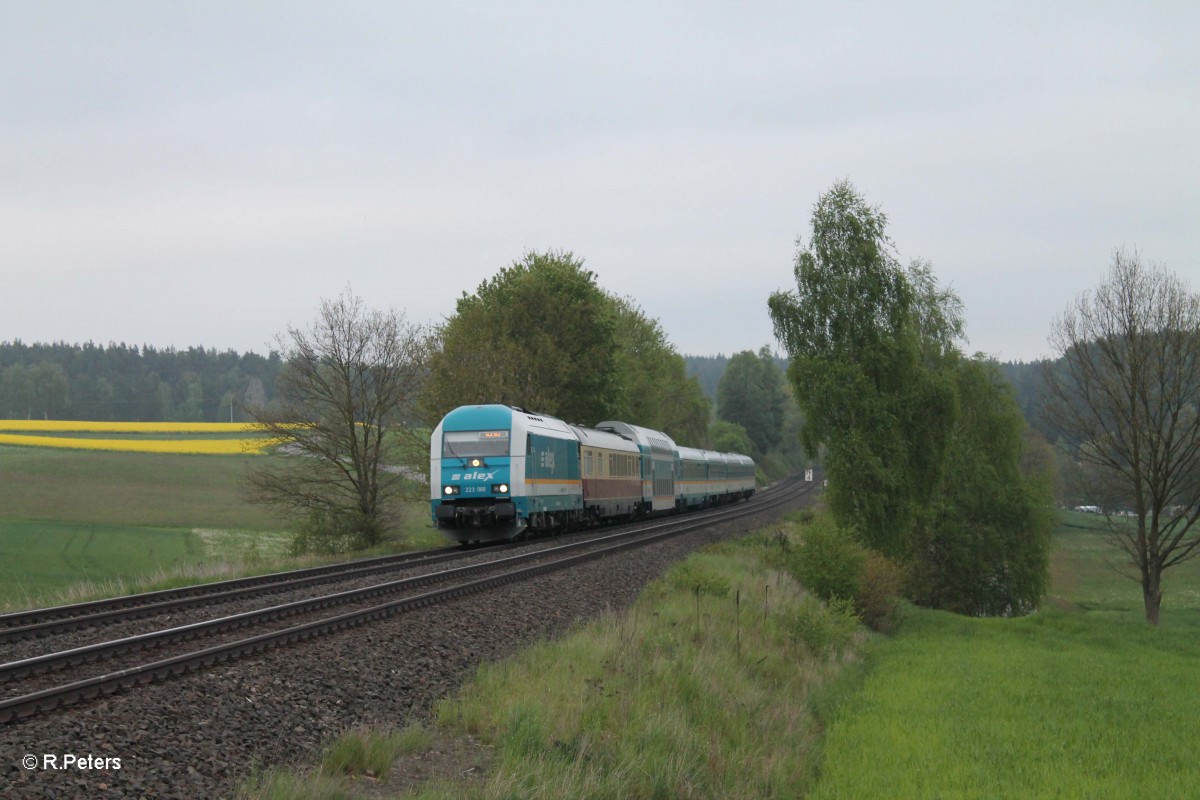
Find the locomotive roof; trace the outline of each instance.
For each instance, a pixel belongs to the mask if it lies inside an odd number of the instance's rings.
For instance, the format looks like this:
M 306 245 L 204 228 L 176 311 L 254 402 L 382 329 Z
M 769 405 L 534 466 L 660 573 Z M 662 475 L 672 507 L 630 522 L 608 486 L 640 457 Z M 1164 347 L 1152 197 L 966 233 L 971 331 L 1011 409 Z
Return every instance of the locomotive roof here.
M 494 428 L 508 428 L 511 424 L 513 410 L 507 406 L 495 404 L 461 406 L 452 410 L 446 414 L 442 421 L 443 430 L 482 430 Z
M 576 434 L 582 443 L 588 446 L 600 447 L 634 453 L 638 453 L 639 449 L 636 443 L 628 437 L 611 431 L 605 431 L 572 425 L 571 428 Z
M 619 421 L 605 421 L 597 424 L 596 428 L 602 430 L 610 430 L 625 436 L 648 448 L 652 451 L 674 455 L 678 452 L 678 448 L 674 441 L 666 433 Z

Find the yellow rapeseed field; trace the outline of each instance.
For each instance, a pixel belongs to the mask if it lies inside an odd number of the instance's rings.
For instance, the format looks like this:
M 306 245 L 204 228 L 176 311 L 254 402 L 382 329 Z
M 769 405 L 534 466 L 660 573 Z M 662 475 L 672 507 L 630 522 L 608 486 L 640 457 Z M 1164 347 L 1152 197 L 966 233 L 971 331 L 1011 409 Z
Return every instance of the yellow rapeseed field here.
M 120 422 L 57 420 L 0 420 L 0 431 L 45 432 L 101 432 L 124 433 L 227 433 L 254 432 L 261 429 L 256 423 L 154 422 Z
M 226 423 L 110 422 L 51 420 L 0 420 L 0 444 L 40 447 L 154 453 L 201 454 L 225 455 L 258 453 L 281 442 L 274 438 L 254 437 L 206 438 L 202 434 L 219 434 L 256 433 L 262 428 L 254 423 Z M 82 438 L 32 435 L 39 433 L 96 433 L 135 434 L 134 438 Z M 155 438 L 155 434 L 194 434 L 198 435 L 171 439 Z

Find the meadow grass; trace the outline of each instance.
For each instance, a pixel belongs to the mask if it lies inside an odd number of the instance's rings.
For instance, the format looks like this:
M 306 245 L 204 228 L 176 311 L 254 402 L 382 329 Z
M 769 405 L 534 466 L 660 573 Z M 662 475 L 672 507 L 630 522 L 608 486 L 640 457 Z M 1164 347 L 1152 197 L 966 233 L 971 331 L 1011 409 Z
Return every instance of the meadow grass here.
M 285 532 L 163 528 L 46 521 L 0 520 L 0 611 L 64 604 L 140 592 L 173 588 L 318 563 L 314 558 L 287 558 L 290 537 Z
M 374 777 L 386 778 L 397 758 L 421 752 L 429 746 L 432 736 L 420 726 L 411 726 L 401 731 L 390 730 L 356 729 L 342 734 L 324 753 L 321 763 L 321 772 L 329 776 L 346 775 L 363 775 Z
M 90 524 L 179 528 L 206 528 L 256 530 L 279 530 L 286 526 L 273 508 L 251 503 L 244 491 L 246 466 L 268 456 L 219 456 L 68 450 L 0 446 L 0 518 L 14 520 L 47 520 Z
M 828 733 L 823 774 L 811 798 L 892 797 L 1073 798 L 1185 797 L 1195 794 L 1200 768 L 1193 755 L 1200 741 L 1194 721 L 1200 717 L 1200 605 L 1197 601 L 1200 567 L 1192 561 L 1171 571 L 1160 628 L 1145 624 L 1139 586 L 1116 570 L 1121 562 L 1095 520 L 1068 513 L 1056 535 L 1051 596 L 1041 612 L 1021 619 L 971 619 L 934 611 L 908 608 L 899 635 L 874 647 L 874 666 L 860 693 L 844 706 Z
M 275 456 L 217 456 L 110 452 L 0 446 L 0 610 L 11 610 L 169 588 L 321 563 L 319 558 L 288 558 L 289 522 L 272 507 L 251 503 L 244 491 L 246 466 Z M 393 541 L 371 551 L 339 557 L 378 555 L 397 550 L 439 546 L 445 543 L 430 527 L 426 503 L 415 503 L 405 508 L 399 542 Z
M 204 541 L 189 530 L 150 527 L 132 528 L 91 523 L 0 520 L 0 606 L 27 606 L 81 582 L 101 584 L 172 569 L 201 560 L 204 554 Z
M 855 672 L 860 635 L 853 634 L 813 653 L 806 635 L 796 635 L 794 620 L 810 602 L 794 579 L 768 568 L 759 539 L 695 554 L 648 588 L 629 612 L 609 615 L 558 642 L 545 643 L 507 661 L 482 666 L 464 693 L 439 705 L 437 721 L 457 733 L 475 735 L 497 747 L 497 761 L 484 786 L 467 788 L 468 796 L 482 798 L 651 797 L 793 798 L 805 791 L 820 761 L 821 714 L 845 669 Z M 431 787 L 413 796 L 423 798 L 458 798 L 464 786 Z
M 447 541 L 423 520 L 424 504 L 405 509 L 406 520 L 398 537 L 368 550 L 332 556 L 312 555 L 290 556 L 291 534 L 280 531 L 145 528 L 73 523 L 12 521 L 0 520 L 0 612 L 73 603 L 143 592 L 156 591 L 374 556 L 444 546 Z

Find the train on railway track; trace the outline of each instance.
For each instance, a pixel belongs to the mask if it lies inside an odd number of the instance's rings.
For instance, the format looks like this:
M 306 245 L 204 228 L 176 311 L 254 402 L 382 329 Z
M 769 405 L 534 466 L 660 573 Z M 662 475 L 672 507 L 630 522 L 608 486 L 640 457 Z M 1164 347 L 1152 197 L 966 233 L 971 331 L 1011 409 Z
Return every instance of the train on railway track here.
M 755 465 L 750 456 L 680 447 L 665 433 L 618 421 L 605 421 L 589 428 L 510 405 L 466 405 L 449 412 L 432 432 L 430 481 L 432 516 L 435 526 L 449 538 L 462 543 L 498 541 L 716 505 L 749 498 L 755 491 Z

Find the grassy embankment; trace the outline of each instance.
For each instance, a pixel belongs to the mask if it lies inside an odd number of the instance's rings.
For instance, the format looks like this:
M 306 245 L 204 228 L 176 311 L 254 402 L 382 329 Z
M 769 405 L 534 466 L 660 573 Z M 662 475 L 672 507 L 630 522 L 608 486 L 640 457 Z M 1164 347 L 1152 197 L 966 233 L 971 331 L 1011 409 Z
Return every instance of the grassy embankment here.
M 242 455 L 196 455 L 100 451 L 0 445 L 0 610 L 74 601 L 268 571 L 312 562 L 288 558 L 287 524 L 269 507 L 250 503 L 244 495 L 244 470 L 251 461 L 272 456 Z M 409 513 L 409 529 L 414 533 L 427 526 L 424 506 Z
M 899 634 L 854 645 L 815 655 L 829 621 L 817 625 L 798 588 L 766 565 L 762 538 L 695 557 L 645 593 L 631 611 L 595 622 L 557 643 L 544 644 L 503 663 L 482 666 L 473 684 L 440 705 L 432 724 L 382 736 L 351 732 L 330 747 L 320 767 L 306 774 L 268 774 L 247 791 L 251 797 L 658 797 L 1069 797 L 1108 798 L 1189 796 L 1200 778 L 1200 766 L 1192 756 L 1200 739 L 1193 722 L 1200 714 L 1200 636 L 1200 565 L 1187 564 L 1172 575 L 1160 629 L 1150 629 L 1142 619 L 1140 589 L 1107 566 L 1112 550 L 1087 517 L 1066 515 L 1057 535 L 1051 595 L 1041 613 L 1022 619 L 973 619 L 908 608 Z M 412 788 L 408 781 L 415 762 L 426 772 L 456 777 Z M 740 611 L 723 587 L 743 589 Z M 463 779 L 461 771 L 482 766 L 483 778 Z M 344 777 L 368 771 L 383 782 Z M 440 769 L 438 752 L 455 754 Z M 485 747 L 465 746 L 476 736 Z
M 405 743 L 388 746 L 383 736 L 352 731 L 332 745 L 319 767 L 307 774 L 273 773 L 261 777 L 246 793 L 257 798 L 407 797 L 412 763 L 426 772 L 456 777 L 473 766 L 485 766 L 483 780 L 451 780 L 414 789 L 421 798 L 695 797 L 746 798 L 795 798 L 813 783 L 820 762 L 822 730 L 840 696 L 857 683 L 863 666 L 856 653 L 865 637 L 851 615 L 828 612 L 807 596 L 792 576 L 775 569 L 778 541 L 766 533 L 697 553 L 646 590 L 629 612 L 608 614 L 560 640 L 539 645 L 510 660 L 483 666 L 462 695 L 442 701 L 422 743 L 413 727 L 405 731 Z M 388 782 L 374 787 L 343 776 L 368 770 Z M 449 758 L 428 755 L 430 750 L 453 753 Z M 463 744 L 482 739 L 483 748 Z

